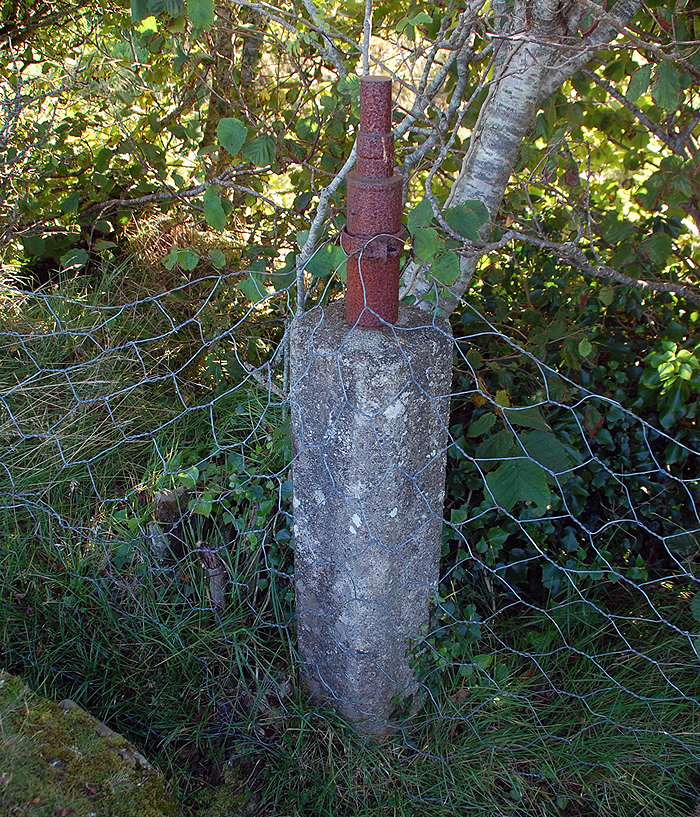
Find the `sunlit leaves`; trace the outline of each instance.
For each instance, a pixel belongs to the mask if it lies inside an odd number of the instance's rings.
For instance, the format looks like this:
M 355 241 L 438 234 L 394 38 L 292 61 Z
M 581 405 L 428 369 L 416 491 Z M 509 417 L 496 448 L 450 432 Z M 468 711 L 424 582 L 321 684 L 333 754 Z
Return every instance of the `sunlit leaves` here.
M 161 260 L 162 265 L 171 271 L 177 264 L 182 270 L 189 271 L 194 270 L 200 260 L 200 256 L 196 251 L 189 247 L 181 249 L 174 245 L 168 255 Z

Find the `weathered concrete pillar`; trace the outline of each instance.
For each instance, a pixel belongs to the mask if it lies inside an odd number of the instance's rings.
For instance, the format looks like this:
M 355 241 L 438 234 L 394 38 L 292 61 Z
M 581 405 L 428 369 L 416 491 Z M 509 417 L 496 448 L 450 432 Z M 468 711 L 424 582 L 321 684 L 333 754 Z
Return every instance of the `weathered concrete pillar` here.
M 417 686 L 406 653 L 410 640 L 420 637 L 439 578 L 449 403 L 452 367 L 452 337 L 448 321 L 402 304 L 396 325 L 373 330 L 347 325 L 343 301 L 311 310 L 293 324 L 291 331 L 291 388 L 296 599 L 299 647 L 306 685 L 314 696 L 332 701 L 339 713 L 378 731 L 391 715 L 393 699 L 416 693 Z

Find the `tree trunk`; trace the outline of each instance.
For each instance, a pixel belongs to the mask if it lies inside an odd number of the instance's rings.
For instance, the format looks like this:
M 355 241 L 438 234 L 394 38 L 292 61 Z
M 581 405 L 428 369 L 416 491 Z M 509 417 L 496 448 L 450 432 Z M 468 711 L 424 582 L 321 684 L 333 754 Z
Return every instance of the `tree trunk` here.
M 505 34 L 489 94 L 480 111 L 459 176 L 452 186 L 446 207 L 451 207 L 472 199 L 481 200 L 494 219 L 500 206 L 523 140 L 534 125 L 536 114 L 543 100 L 591 59 L 594 54 L 617 36 L 617 27 L 607 24 L 594 38 L 573 40 L 582 7 L 555 1 L 530 3 L 526 1 L 519 8 L 509 27 L 510 35 Z M 444 314 L 451 313 L 469 286 L 478 261 L 478 257 L 460 258 L 460 276 L 449 289 L 450 294 L 439 297 L 439 305 Z M 418 274 L 410 293 L 417 297 L 417 304 L 428 311 L 434 306 L 421 298 L 435 286 L 424 274 Z M 631 20 L 641 4 L 636 0 L 620 0 L 614 8 L 618 24 L 623 26 Z M 480 231 L 481 240 L 487 241 L 494 225 L 489 221 Z

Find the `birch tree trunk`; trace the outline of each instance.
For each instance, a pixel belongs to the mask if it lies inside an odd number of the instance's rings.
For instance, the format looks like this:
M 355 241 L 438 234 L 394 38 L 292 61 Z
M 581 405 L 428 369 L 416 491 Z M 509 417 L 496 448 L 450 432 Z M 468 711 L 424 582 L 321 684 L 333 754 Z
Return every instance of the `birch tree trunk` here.
M 609 20 L 586 37 L 575 37 L 576 28 L 585 8 L 578 4 L 549 0 L 543 2 L 518 3 L 510 22 L 504 27 L 488 96 L 481 109 L 458 177 L 453 184 L 447 203 L 450 207 L 475 199 L 485 204 L 492 220 L 481 227 L 480 238 L 487 242 L 524 139 L 531 130 L 540 104 L 605 46 L 609 45 L 640 8 L 640 0 L 619 0 Z M 438 304 L 445 314 L 451 313 L 469 286 L 480 255 L 461 256 L 459 278 L 449 289 L 451 295 L 441 297 Z M 416 295 L 417 305 L 428 310 L 434 306 L 421 298 L 435 286 L 426 275 L 418 273 L 408 294 Z

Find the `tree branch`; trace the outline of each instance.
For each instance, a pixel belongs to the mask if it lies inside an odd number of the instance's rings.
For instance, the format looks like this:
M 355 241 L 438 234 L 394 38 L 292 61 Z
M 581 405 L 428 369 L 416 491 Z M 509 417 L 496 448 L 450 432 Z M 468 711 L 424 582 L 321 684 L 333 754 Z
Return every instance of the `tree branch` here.
M 700 293 L 685 285 L 668 282 L 658 282 L 632 278 L 605 264 L 592 264 L 580 247 L 573 243 L 565 243 L 561 244 L 521 233 L 517 231 L 508 231 L 511 237 L 550 251 L 559 258 L 584 273 L 594 277 L 612 281 L 646 292 L 666 292 L 678 295 L 700 306 Z
M 598 75 L 588 67 L 581 69 L 581 73 L 593 81 L 621 104 L 635 116 L 641 124 L 642 124 L 662 141 L 671 150 L 678 155 L 685 159 L 688 158 L 684 149 L 686 140 L 678 146 L 676 143 L 676 138 L 673 138 L 661 128 L 658 124 L 654 122 L 635 104 L 631 102 L 624 96 L 610 83 Z
M 327 217 L 331 198 L 354 165 L 357 151 L 356 141 L 342 168 L 329 184 L 321 192 L 319 196 L 319 202 L 313 219 L 310 225 L 308 236 L 296 260 L 297 282 L 297 303 L 296 316 L 298 317 L 304 312 L 306 297 L 304 281 L 304 272 L 306 265 L 317 250 L 316 244 L 320 233 Z
M 363 29 L 362 58 L 363 62 L 362 71 L 363 76 L 368 75 L 370 70 L 370 50 L 372 31 L 373 0 L 365 0 L 365 7 Z

